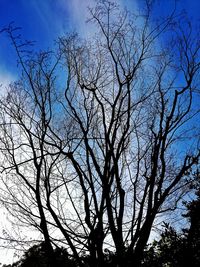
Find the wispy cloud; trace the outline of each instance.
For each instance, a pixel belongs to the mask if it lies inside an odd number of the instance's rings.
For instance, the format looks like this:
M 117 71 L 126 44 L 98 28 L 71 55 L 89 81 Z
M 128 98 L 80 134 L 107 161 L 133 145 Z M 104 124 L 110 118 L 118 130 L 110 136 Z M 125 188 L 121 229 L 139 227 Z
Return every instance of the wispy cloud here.
M 8 88 L 10 83 L 14 82 L 16 80 L 16 76 L 15 75 L 11 73 L 2 66 L 0 66 L 0 96 L 1 96 L 6 92 Z
M 92 29 L 86 23 L 87 18 L 88 20 L 89 15 L 88 8 L 90 7 L 94 7 L 96 2 L 95 0 L 75 0 L 71 1 L 61 0 L 62 8 L 66 9 L 69 17 L 68 20 L 69 24 L 68 25 L 68 30 L 73 30 L 77 31 L 80 35 L 86 37 L 91 34 Z
M 60 4 L 62 5 L 62 8 L 66 9 L 69 17 L 70 25 L 71 29 L 75 29 L 81 36 L 86 37 L 90 36 L 94 31 L 94 28 L 86 23 L 87 20 L 90 16 L 88 8 L 94 7 L 98 1 L 96 0 L 71 0 L 73 1 L 60 0 Z M 137 0 L 115 0 L 114 2 L 118 3 L 121 7 L 125 7 L 128 9 L 133 11 L 137 6 Z

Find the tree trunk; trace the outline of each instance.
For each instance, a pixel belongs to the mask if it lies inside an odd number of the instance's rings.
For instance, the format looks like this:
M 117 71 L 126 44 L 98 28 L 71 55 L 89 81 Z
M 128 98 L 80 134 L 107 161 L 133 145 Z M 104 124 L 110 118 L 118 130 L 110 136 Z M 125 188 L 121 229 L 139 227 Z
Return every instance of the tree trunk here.
M 128 259 L 128 263 L 127 266 L 130 267 L 141 267 L 141 262 L 143 258 L 143 255 L 145 247 L 149 238 L 154 218 L 156 217 L 152 215 L 145 221 L 145 222 L 141 230 L 140 236 L 138 241 L 133 252 L 132 253 L 129 251 Z

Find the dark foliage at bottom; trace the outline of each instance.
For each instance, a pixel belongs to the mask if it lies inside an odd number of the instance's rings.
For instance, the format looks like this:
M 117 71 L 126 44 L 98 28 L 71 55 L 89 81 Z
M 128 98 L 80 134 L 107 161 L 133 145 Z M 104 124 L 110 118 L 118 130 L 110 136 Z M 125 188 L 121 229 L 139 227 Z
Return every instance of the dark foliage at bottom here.
M 194 242 L 195 246 L 191 250 L 191 245 L 188 239 L 188 231 L 180 233 L 177 233 L 173 228 L 166 224 L 165 229 L 161 235 L 161 237 L 158 241 L 154 241 L 144 252 L 144 256 L 141 263 L 141 267 L 187 267 L 189 262 L 191 267 L 195 267 L 200 266 L 200 247 L 198 242 Z M 49 267 L 48 259 L 45 254 L 43 243 L 30 248 L 24 255 L 21 260 L 11 265 L 4 265 L 1 267 Z M 54 256 L 56 267 L 77 267 L 79 266 L 75 260 L 69 257 L 67 251 L 63 248 L 58 248 L 54 250 Z M 118 266 L 116 257 L 115 253 L 105 250 L 104 257 L 104 265 L 100 267 L 116 267 Z M 85 267 L 95 267 L 88 255 L 83 255 L 81 259 Z M 130 266 L 134 267 L 134 261 Z

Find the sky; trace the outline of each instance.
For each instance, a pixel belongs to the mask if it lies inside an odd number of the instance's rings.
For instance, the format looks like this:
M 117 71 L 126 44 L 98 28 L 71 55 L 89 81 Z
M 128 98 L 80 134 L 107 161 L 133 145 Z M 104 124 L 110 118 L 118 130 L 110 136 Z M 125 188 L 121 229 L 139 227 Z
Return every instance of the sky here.
M 94 5 L 95 0 L 17 0 L 0 0 L 0 30 L 11 23 L 17 27 L 21 27 L 21 33 L 23 38 L 30 40 L 35 41 L 35 46 L 38 49 L 47 49 L 52 47 L 56 38 L 65 33 L 72 30 L 76 30 L 84 37 L 88 35 L 91 29 L 85 22 L 88 16 L 87 7 Z M 0 83 L 8 84 L 10 80 L 16 79 L 16 60 L 14 51 L 11 47 L 10 42 L 6 37 L 5 34 L 0 34 Z M 189 17 L 197 21 L 199 18 L 200 4 L 200 0 L 177 0 L 177 9 L 180 10 L 185 9 L 188 13 Z M 158 15 L 166 14 L 174 8 L 174 0 L 164 0 L 160 1 L 156 0 L 157 10 Z M 117 0 L 119 4 L 126 6 L 129 10 L 133 10 L 136 6 L 140 6 L 143 0 Z
M 5 27 L 11 23 L 17 27 L 21 27 L 20 31 L 24 39 L 26 39 L 35 41 L 35 47 L 38 49 L 50 49 L 52 48 L 57 37 L 73 30 L 77 31 L 83 37 L 87 38 L 92 30 L 90 26 L 84 23 L 88 16 L 87 7 L 95 5 L 95 0 L 0 0 L 0 31 Z M 10 81 L 17 79 L 17 70 L 16 57 L 13 49 L 5 33 L 0 33 L 0 84 L 8 85 Z M 188 14 L 188 17 L 196 23 L 198 23 L 200 18 L 200 0 L 177 0 L 177 11 L 185 10 Z M 156 11 L 159 17 L 165 15 L 173 9 L 174 5 L 174 0 L 156 0 Z M 117 0 L 120 5 L 126 6 L 128 10 L 132 11 L 142 4 L 142 0 Z M 12 262 L 13 258 L 12 253 L 0 250 L 0 263 Z M 2 212 L 0 211 L 1 220 L 5 219 Z

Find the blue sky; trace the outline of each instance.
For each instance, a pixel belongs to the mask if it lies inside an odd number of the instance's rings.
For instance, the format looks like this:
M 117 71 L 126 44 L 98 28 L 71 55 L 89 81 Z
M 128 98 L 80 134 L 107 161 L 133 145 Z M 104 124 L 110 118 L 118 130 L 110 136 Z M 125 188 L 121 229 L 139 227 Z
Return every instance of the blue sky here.
M 38 49 L 47 49 L 52 47 L 56 38 L 71 30 L 77 30 L 85 38 L 90 32 L 91 28 L 84 24 L 87 17 L 87 5 L 94 5 L 95 0 L 0 0 L 0 30 L 13 21 L 15 26 L 22 27 L 21 32 L 23 38 L 30 40 L 36 41 L 35 47 Z M 11 46 L 9 41 L 5 34 L 0 34 L 0 84 L 7 84 L 11 81 L 17 78 L 16 73 L 16 59 L 14 51 Z M 188 17 L 198 24 L 200 17 L 200 0 L 178 0 L 177 5 L 177 10 L 180 11 L 184 9 L 188 13 Z M 173 0 L 161 0 L 157 2 L 157 15 L 160 16 L 165 15 L 174 8 Z M 142 0 L 116 0 L 122 5 L 126 5 L 129 10 L 134 10 L 135 7 L 141 5 Z M 10 262 L 9 256 L 4 255 L 5 263 L 6 259 Z M 3 257 L 0 250 L 0 262 L 3 261 Z
M 22 27 L 21 33 L 24 38 L 36 41 L 36 48 L 41 49 L 46 49 L 51 48 L 56 38 L 66 32 L 74 29 L 79 31 L 81 35 L 86 36 L 90 30 L 84 23 L 87 17 L 87 6 L 94 4 L 95 0 L 0 0 L 0 29 L 12 22 L 17 26 Z M 14 51 L 12 49 L 8 40 L 5 35 L 0 34 L 0 78 L 3 82 L 15 77 L 16 63 Z M 200 5 L 200 0 L 178 0 L 177 5 L 177 10 L 185 9 L 188 13 L 188 16 L 195 21 L 199 21 Z M 160 15 L 166 14 L 173 9 L 174 4 L 174 0 L 164 0 L 158 1 L 156 2 L 157 8 L 157 14 Z M 136 5 L 140 5 L 144 0 L 116 0 L 121 4 L 127 6 L 129 10 L 133 10 Z

